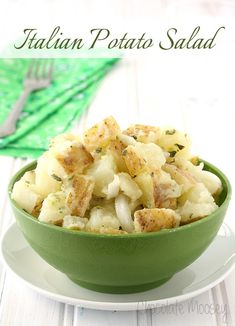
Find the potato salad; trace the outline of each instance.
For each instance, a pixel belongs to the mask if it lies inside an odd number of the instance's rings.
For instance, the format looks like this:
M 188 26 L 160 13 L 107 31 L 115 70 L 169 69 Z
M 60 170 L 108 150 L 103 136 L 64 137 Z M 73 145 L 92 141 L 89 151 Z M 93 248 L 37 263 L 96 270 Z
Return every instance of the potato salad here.
M 196 157 L 190 154 L 190 140 L 188 135 L 175 129 L 163 128 L 138 124 L 129 126 L 126 130 L 122 131 L 113 117 L 108 117 L 89 129 L 81 136 L 71 133 L 62 134 L 52 139 L 48 150 L 38 159 L 36 169 L 27 172 L 14 185 L 11 196 L 20 207 L 40 221 L 56 225 L 60 227 L 81 231 L 114 234 L 124 234 L 136 232 L 151 232 L 178 227 L 205 217 L 213 212 L 218 208 L 215 199 L 222 189 L 221 181 L 217 176 L 203 169 L 203 163 Z

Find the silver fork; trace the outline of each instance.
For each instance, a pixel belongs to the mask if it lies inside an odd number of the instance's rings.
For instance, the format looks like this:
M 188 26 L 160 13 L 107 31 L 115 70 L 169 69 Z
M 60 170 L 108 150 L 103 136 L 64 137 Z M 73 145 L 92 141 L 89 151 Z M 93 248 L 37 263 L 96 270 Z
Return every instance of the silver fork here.
M 45 88 L 49 86 L 51 82 L 53 69 L 53 63 L 45 60 L 33 60 L 30 65 L 23 83 L 24 89 L 21 95 L 15 104 L 12 108 L 9 114 L 4 122 L 0 127 L 0 138 L 12 134 L 16 129 L 16 124 L 19 117 L 21 113 L 25 103 L 28 97 L 32 92 Z

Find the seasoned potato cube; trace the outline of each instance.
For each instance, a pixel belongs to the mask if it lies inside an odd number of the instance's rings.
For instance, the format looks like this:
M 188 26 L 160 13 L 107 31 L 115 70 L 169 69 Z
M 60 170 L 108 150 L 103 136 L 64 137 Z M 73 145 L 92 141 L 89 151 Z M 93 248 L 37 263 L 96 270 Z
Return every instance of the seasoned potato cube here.
M 179 203 L 183 204 L 181 203 L 184 201 L 189 200 L 196 203 L 201 203 L 205 202 L 212 203 L 214 202 L 214 198 L 213 197 L 210 193 L 206 187 L 203 183 L 197 183 L 179 198 Z
M 172 179 L 170 175 L 162 170 L 159 170 L 152 173 L 153 183 L 153 191 L 154 201 L 155 207 L 166 208 L 176 208 L 176 198 L 178 198 L 181 194 L 181 186 L 180 186 Z
M 105 155 L 100 158 L 100 160 L 95 161 L 87 171 L 87 175 L 89 175 L 93 177 L 95 181 L 94 194 L 94 195 L 102 197 L 105 197 L 107 193 L 107 189 L 108 185 L 112 182 L 114 178 L 114 174 L 116 173 L 116 166 L 114 160 L 111 155 Z
M 176 166 L 172 164 L 167 164 L 167 163 L 162 167 L 164 171 L 170 174 L 172 178 L 173 179 L 180 185 L 182 185 L 182 192 L 186 192 L 187 191 L 197 183 L 197 179 L 190 173 L 187 171 L 183 170 Z
M 31 170 L 31 171 L 24 172 L 26 173 L 22 176 L 21 180 L 23 180 L 27 182 L 28 183 L 33 184 L 31 185 L 35 184 L 35 170 Z
M 35 185 L 31 182 L 34 182 L 35 176 L 35 175 L 34 171 L 30 171 L 25 173 L 25 174 L 20 180 L 15 183 L 12 191 L 11 198 L 16 201 L 16 202 L 20 207 L 28 212 L 28 213 L 33 214 L 37 212 L 38 207 L 40 207 L 42 201 L 42 197 L 36 190 Z
M 64 169 L 65 170 L 67 174 L 77 174 L 83 173 L 84 169 L 88 167 L 93 161 L 93 157 L 91 155 L 86 149 L 82 143 L 75 143 L 77 144 L 70 145 L 67 149 L 66 151 L 55 154 L 55 157 Z
M 50 147 L 50 151 L 51 151 L 54 153 L 66 152 L 69 147 L 73 144 L 76 144 L 81 142 L 79 137 L 77 135 L 70 133 L 63 133 L 65 134 L 61 134 L 51 139 L 49 149 Z
M 154 143 L 160 138 L 161 134 L 161 129 L 157 127 L 143 125 L 139 124 L 134 124 L 136 125 L 131 125 L 129 128 L 122 132 L 125 134 L 132 137 L 136 140 L 143 143 Z
M 63 222 L 62 226 L 65 228 L 76 230 L 81 230 L 85 229 L 86 223 L 87 225 L 88 220 L 87 218 L 83 218 L 76 216 L 67 215 L 63 217 Z
M 90 217 L 88 222 L 86 225 L 86 230 L 90 231 L 95 230 L 93 231 L 104 229 L 114 229 L 119 230 L 120 226 L 121 226 L 119 221 L 116 216 L 114 209 L 105 207 L 95 207 L 91 210 L 90 215 Z
M 117 229 L 110 227 L 104 227 L 102 226 L 101 228 L 97 228 L 87 229 L 86 231 L 94 233 L 107 234 L 117 235 L 120 234 L 127 234 L 129 233 L 125 231 L 120 228 L 121 229 Z
M 201 164 L 196 166 L 194 164 L 189 161 L 184 160 L 182 159 L 178 159 L 177 158 L 176 163 L 180 168 L 188 173 L 192 174 L 196 180 L 203 183 L 211 194 L 217 194 L 221 192 L 222 188 L 222 184 L 220 179 L 214 174 L 208 171 L 203 170 L 203 163 L 199 163 Z
M 156 171 L 151 173 L 145 173 L 141 174 L 135 178 L 136 183 L 138 184 L 143 193 L 141 200 L 144 206 L 150 208 L 158 207 L 159 208 L 176 208 L 177 201 L 176 200 L 181 194 L 181 187 L 171 178 L 169 174 L 161 170 Z
M 53 177 L 56 181 L 60 181 L 66 178 L 67 178 L 68 174 L 67 173 L 58 161 L 53 155 L 52 152 L 48 151 L 47 150 L 38 160 L 37 167 L 39 170 L 39 166 L 43 171 L 43 169 L 47 171 L 48 175 L 53 176 Z
M 157 141 L 157 143 L 164 151 L 169 152 L 169 161 L 170 161 L 176 157 L 181 157 L 187 159 L 190 157 L 190 148 L 191 142 L 187 134 L 181 132 L 174 129 L 168 129 L 163 131 L 161 136 Z
M 200 176 L 197 175 L 197 176 L 201 182 L 205 185 L 209 192 L 213 195 L 217 195 L 221 193 L 222 189 L 222 183 L 220 179 L 214 174 L 208 171 L 202 170 Z
M 129 172 L 132 177 L 137 175 L 142 172 L 146 170 L 152 170 L 160 168 L 165 162 L 166 160 L 163 152 L 159 146 L 155 144 L 151 143 L 148 144 L 136 143 L 136 146 L 130 145 L 122 152 L 127 167 Z
M 38 219 L 39 219 L 39 221 L 50 223 L 50 224 L 61 225 L 63 221 L 63 217 L 70 214 L 70 211 L 65 202 L 65 195 L 61 190 L 60 192 L 52 193 L 47 196 L 44 200 L 42 206 Z
M 123 157 L 129 173 L 132 177 L 134 177 L 144 171 L 146 167 L 146 162 L 143 157 L 139 155 L 139 154 L 134 146 L 130 145 L 122 152 L 122 155 Z
M 137 143 L 136 147 L 140 155 L 143 155 L 144 159 L 145 160 L 148 167 L 152 170 L 161 168 L 162 166 L 166 161 L 164 153 L 161 148 L 157 145 L 152 143 L 146 144 Z
M 153 209 L 145 209 L 139 210 L 134 213 L 134 221 L 135 231 L 138 232 L 151 232 L 158 231 L 162 229 L 166 229 L 173 228 L 179 226 L 180 219 L 180 215 L 178 214 L 174 211 L 170 209 L 160 208 L 162 209 L 155 208 Z
M 69 180 L 65 183 L 64 187 L 64 191 L 66 195 L 66 204 L 69 208 L 71 212 L 72 215 L 77 215 L 75 216 L 83 217 L 89 205 L 92 195 L 94 188 L 95 183 L 93 177 L 82 175 L 74 175 L 71 180 Z
M 187 200 L 184 205 L 177 210 L 177 211 L 181 216 L 182 217 L 181 224 L 185 224 L 190 223 L 194 221 L 202 218 L 214 212 L 218 207 L 215 203 L 195 203 Z
M 103 234 L 111 234 L 115 235 L 120 234 L 127 234 L 129 233 L 121 229 L 107 228 L 102 228 L 98 230 L 94 230 L 93 228 L 92 232 L 97 232 Z
M 147 172 L 144 172 L 140 174 L 134 179 L 135 181 L 139 186 L 142 192 L 141 201 L 144 206 L 149 208 L 153 208 L 155 207 L 154 198 L 154 189 L 153 180 L 151 174 Z
M 67 174 L 71 174 L 82 173 L 93 161 L 92 155 L 88 152 L 84 146 L 80 141 L 78 137 L 72 134 L 62 134 L 52 139 L 51 144 L 49 151 L 57 160 L 66 173 Z
M 142 192 L 139 187 L 136 183 L 130 176 L 129 174 L 125 173 L 119 173 L 118 175 L 120 183 L 120 190 L 133 201 L 135 201 L 142 196 Z
M 187 223 L 192 221 L 206 216 L 210 214 L 218 208 L 212 196 L 203 183 L 197 183 L 187 192 L 182 195 L 179 199 L 179 203 L 180 205 L 177 210 L 182 218 L 181 223 Z
M 123 158 L 122 155 L 123 150 L 127 147 L 126 146 L 119 138 L 120 137 L 116 137 L 116 139 L 110 141 L 110 142 L 107 148 L 108 152 L 113 156 L 115 163 L 119 171 L 127 172 L 127 167 Z
M 84 139 L 84 143 L 88 151 L 92 152 L 99 151 L 106 147 L 109 143 L 110 141 L 115 139 L 116 137 L 120 132 L 120 128 L 115 119 L 111 116 L 98 123 L 86 131 L 83 138 Z
M 44 198 L 48 196 L 48 194 L 56 192 L 60 190 L 61 188 L 62 181 L 62 177 L 66 175 L 64 171 L 59 165 L 57 161 L 51 156 L 49 152 L 46 152 L 38 159 L 37 166 L 35 170 L 35 185 L 37 190 L 42 196 Z

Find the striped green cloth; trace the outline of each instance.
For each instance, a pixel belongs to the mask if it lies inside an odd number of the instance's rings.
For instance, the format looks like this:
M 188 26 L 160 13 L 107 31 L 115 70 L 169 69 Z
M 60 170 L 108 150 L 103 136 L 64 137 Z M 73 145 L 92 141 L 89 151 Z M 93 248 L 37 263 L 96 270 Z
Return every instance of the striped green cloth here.
M 28 158 L 36 158 L 42 154 L 48 147 L 49 140 L 53 137 L 61 133 L 68 131 L 89 105 L 101 81 L 105 75 L 113 66 L 117 62 L 118 58 L 102 58 L 94 59 L 87 58 L 85 59 L 54 59 L 54 65 L 53 80 L 50 87 L 31 94 L 17 123 L 17 129 L 15 133 L 7 137 L 0 138 L 0 155 L 7 155 L 15 157 Z M 0 124 L 3 123 L 12 107 L 22 91 L 23 81 L 30 63 L 30 59 L 0 59 Z

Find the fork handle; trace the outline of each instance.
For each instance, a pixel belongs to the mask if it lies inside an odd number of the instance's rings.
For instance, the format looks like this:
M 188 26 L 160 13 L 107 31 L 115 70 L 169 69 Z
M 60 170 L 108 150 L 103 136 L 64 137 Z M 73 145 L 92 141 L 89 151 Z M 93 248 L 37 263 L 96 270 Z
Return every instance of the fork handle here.
M 30 89 L 32 88 L 25 88 L 17 101 L 13 106 L 10 112 L 2 126 L 0 128 L 0 137 L 8 136 L 9 135 L 13 133 L 16 129 L 16 123 L 21 113 L 25 103 L 28 97 L 32 90 Z

